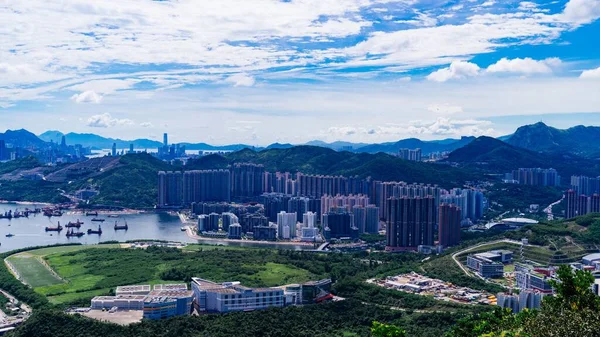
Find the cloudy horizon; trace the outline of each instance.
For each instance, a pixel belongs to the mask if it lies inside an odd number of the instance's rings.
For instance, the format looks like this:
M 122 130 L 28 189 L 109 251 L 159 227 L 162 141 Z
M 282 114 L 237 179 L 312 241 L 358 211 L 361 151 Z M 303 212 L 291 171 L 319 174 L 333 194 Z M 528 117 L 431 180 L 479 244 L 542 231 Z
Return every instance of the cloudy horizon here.
M 50 1 L 33 0 L 24 2 L 9 0 L 0 10 L 0 21 L 9 23 L 0 29 L 0 111 L 3 129 L 27 129 L 38 134 L 48 130 L 98 134 L 108 137 L 127 139 L 144 138 L 160 140 L 164 131 L 176 142 L 205 142 L 217 145 L 239 143 L 264 146 L 274 142 L 300 144 L 312 140 L 378 143 L 413 137 L 427 140 L 481 135 L 498 136 L 513 133 L 517 126 L 541 120 L 559 128 L 600 122 L 600 19 L 600 0 L 534 1 L 303 0 L 247 2 L 232 0 L 214 2 L 129 0 L 120 2 Z

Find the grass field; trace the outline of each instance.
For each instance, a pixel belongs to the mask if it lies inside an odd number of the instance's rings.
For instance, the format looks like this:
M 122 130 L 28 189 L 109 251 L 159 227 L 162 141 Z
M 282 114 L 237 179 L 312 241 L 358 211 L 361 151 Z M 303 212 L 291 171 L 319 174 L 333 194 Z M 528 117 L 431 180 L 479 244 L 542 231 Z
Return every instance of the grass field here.
M 265 264 L 264 268 L 252 276 L 259 282 L 262 282 L 273 285 L 281 285 L 293 283 L 302 283 L 310 280 L 310 273 L 306 270 L 292 266 L 269 262 Z
M 10 257 L 7 259 L 17 271 L 24 282 L 35 288 L 37 287 L 44 286 L 55 285 L 64 283 L 61 279 L 57 277 L 41 262 L 39 257 L 33 255 L 23 254 L 19 254 Z
M 206 278 L 217 282 L 232 281 L 239 281 L 244 285 L 252 287 L 265 287 L 305 282 L 327 276 L 321 272 L 327 268 L 324 261 L 320 261 L 314 266 L 301 260 L 291 259 L 288 254 L 266 249 L 248 249 L 240 247 L 196 245 L 190 245 L 183 250 L 170 248 L 120 249 L 120 244 L 91 246 L 70 246 L 45 248 L 19 253 L 8 258 L 18 272 L 37 292 L 46 296 L 54 304 L 82 305 L 94 296 L 110 294 L 116 286 L 134 284 L 152 284 L 170 282 L 184 282 L 195 276 Z M 52 269 L 47 268 L 41 261 L 45 261 Z M 318 268 L 318 272 L 310 272 L 314 267 Z M 56 276 L 53 271 L 61 277 Z

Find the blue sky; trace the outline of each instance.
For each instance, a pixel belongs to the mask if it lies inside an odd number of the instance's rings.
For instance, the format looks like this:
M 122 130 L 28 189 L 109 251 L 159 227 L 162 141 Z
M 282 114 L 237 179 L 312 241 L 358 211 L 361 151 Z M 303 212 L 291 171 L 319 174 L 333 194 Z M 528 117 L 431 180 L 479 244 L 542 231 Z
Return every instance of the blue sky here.
M 279 0 L 161 1 L 139 0 L 109 1 L 83 1 L 7 0 L 0 8 L 0 35 L 0 112 L 2 129 L 26 128 L 38 134 L 51 128 L 66 132 L 91 132 L 111 137 L 159 139 L 162 132 L 169 132 L 173 141 L 201 141 L 218 144 L 243 142 L 258 145 L 280 142 L 302 143 L 312 139 L 381 142 L 410 137 L 436 139 L 469 135 L 503 136 L 522 124 L 542 120 L 559 127 L 599 123 L 600 111 L 600 0 L 541 1 L 483 0 L 449 1 L 425 0 Z

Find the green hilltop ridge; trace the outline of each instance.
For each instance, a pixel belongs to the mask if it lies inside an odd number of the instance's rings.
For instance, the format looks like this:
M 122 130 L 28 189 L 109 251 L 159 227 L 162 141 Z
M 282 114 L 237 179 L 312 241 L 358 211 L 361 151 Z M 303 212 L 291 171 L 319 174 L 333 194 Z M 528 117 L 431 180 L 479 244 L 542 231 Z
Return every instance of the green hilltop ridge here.
M 293 172 L 301 172 L 307 174 L 340 175 L 349 176 L 370 177 L 375 180 L 417 182 L 437 184 L 445 187 L 460 186 L 467 180 L 477 179 L 478 175 L 444 165 L 409 161 L 403 160 L 388 154 L 379 153 L 375 154 L 343 152 L 339 152 L 326 148 L 311 146 L 296 146 L 291 148 L 262 150 L 258 152 L 248 149 L 221 155 L 214 155 L 202 157 L 188 162 L 187 168 L 201 169 L 224 168 L 236 162 L 250 162 L 264 165 L 266 170 L 270 171 Z
M 519 127 L 515 133 L 505 141 L 512 145 L 538 152 L 559 153 L 569 153 L 590 158 L 598 158 L 600 155 L 600 148 L 597 141 L 600 140 L 600 127 L 592 126 L 585 126 L 581 125 L 562 130 L 547 125 L 539 121 L 538 123 Z
M 484 136 L 482 136 L 465 146 L 450 153 L 446 161 L 459 164 L 462 167 L 475 167 L 485 172 L 498 173 L 505 173 L 521 167 L 529 167 L 552 168 L 556 169 L 563 178 L 567 179 L 572 175 L 579 175 L 596 176 L 600 175 L 600 162 L 595 160 L 584 158 L 569 154 L 547 153 L 540 153 L 514 146 L 497 139 Z

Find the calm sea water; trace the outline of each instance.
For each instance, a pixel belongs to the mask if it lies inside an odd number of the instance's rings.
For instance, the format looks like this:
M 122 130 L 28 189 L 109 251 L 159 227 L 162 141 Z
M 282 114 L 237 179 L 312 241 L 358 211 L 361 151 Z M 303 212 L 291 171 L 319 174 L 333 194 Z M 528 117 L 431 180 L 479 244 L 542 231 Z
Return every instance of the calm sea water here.
M 128 215 L 121 215 L 117 218 L 108 218 L 102 215 L 97 217 L 106 219 L 104 223 L 90 221 L 95 217 L 67 212 L 60 217 L 47 217 L 42 214 L 33 214 L 26 218 L 0 219 L 0 252 L 4 252 L 25 247 L 40 246 L 76 242 L 84 244 L 96 244 L 100 242 L 116 240 L 122 242 L 129 240 L 150 239 L 194 243 L 212 244 L 280 249 L 290 249 L 294 250 L 313 249 L 313 247 L 300 245 L 296 246 L 288 246 L 257 244 L 250 241 L 230 242 L 223 242 L 211 240 L 196 240 L 188 237 L 185 232 L 181 231 L 182 224 L 177 216 L 173 216 L 166 213 L 155 213 Z M 86 234 L 80 237 L 66 237 L 67 227 L 60 232 L 46 232 L 44 227 L 56 227 L 59 221 L 63 227 L 70 221 L 75 222 L 79 220 L 85 223 L 78 230 Z M 8 203 L 0 205 L 0 211 L 3 215 L 7 211 L 41 208 L 45 206 L 32 204 L 28 205 Z M 116 220 L 123 225 L 126 220 L 129 227 L 127 231 L 121 230 L 115 231 L 113 227 Z M 98 225 L 102 226 L 103 235 L 87 234 L 88 229 L 98 229 Z M 15 235 L 12 237 L 5 237 L 9 233 Z
M 184 242 L 196 242 L 179 229 L 182 225 L 178 217 L 163 213 L 149 214 L 123 215 L 115 219 L 98 216 L 107 220 L 103 223 L 90 221 L 93 217 L 80 214 L 72 214 L 66 213 L 60 217 L 47 217 L 42 214 L 32 214 L 27 218 L 9 219 L 0 219 L 0 253 L 24 247 L 48 245 L 62 243 L 79 242 L 83 244 L 96 244 L 100 242 L 112 240 L 123 241 L 139 239 L 155 239 Z M 45 226 L 56 227 L 59 221 L 63 227 L 70 221 L 74 222 L 79 220 L 85 223 L 78 230 L 87 233 L 79 238 L 75 237 L 66 237 L 67 227 L 60 232 L 45 232 Z M 44 206 L 13 204 L 0 204 L 0 210 L 2 214 L 9 210 L 23 210 L 27 208 L 40 208 Z M 113 227 L 116 219 L 122 225 L 126 220 L 130 228 L 126 231 L 115 231 Z M 87 229 L 97 229 L 99 225 L 102 226 L 103 234 L 99 235 L 94 234 L 88 235 Z M 5 236 L 9 233 L 14 234 L 13 238 Z

